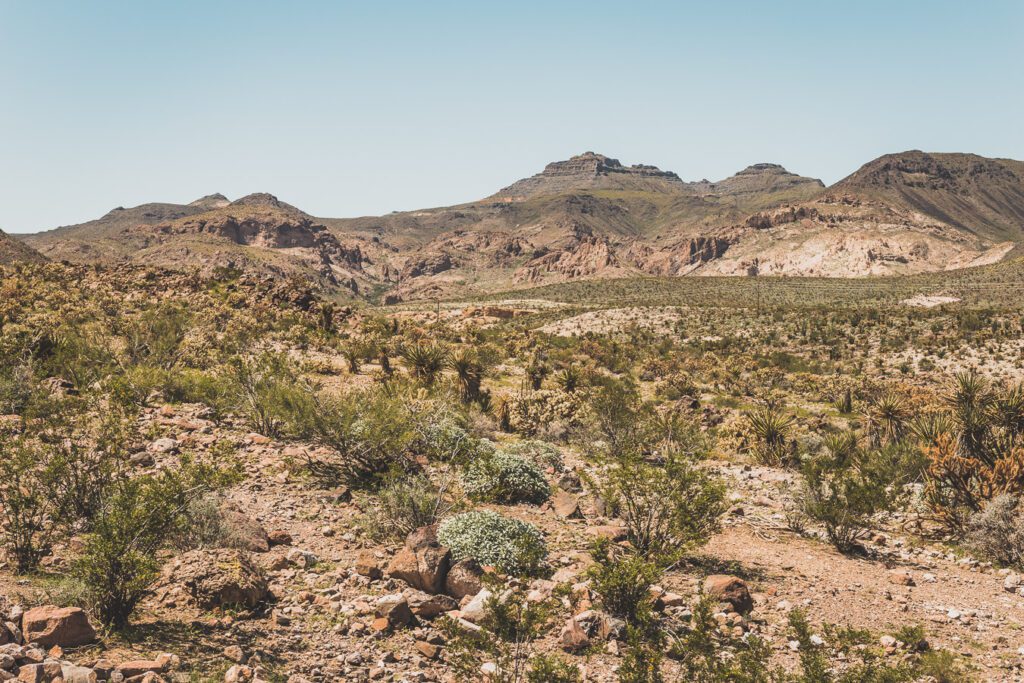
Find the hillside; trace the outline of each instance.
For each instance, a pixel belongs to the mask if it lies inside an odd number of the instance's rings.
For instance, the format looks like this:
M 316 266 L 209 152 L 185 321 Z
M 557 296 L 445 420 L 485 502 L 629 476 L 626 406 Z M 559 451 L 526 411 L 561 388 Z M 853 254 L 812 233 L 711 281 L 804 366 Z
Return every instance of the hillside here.
M 46 259 L 35 250 L 0 230 L 0 265 L 8 265 L 19 262 L 41 262 Z
M 26 242 L 50 258 L 83 263 L 127 261 L 175 268 L 248 267 L 273 276 L 305 275 L 329 289 L 343 288 L 374 297 L 385 291 L 389 301 L 453 296 L 591 278 L 698 275 L 764 275 L 852 277 L 924 273 L 982 265 L 1020 254 L 1024 238 L 1024 163 L 964 154 L 930 154 L 914 151 L 877 158 L 831 187 L 771 163 L 756 163 L 723 180 L 686 182 L 673 172 L 644 164 L 629 165 L 593 151 L 549 164 L 539 173 L 520 180 L 479 201 L 454 206 L 351 219 L 316 218 L 267 194 L 255 194 L 232 202 L 216 193 L 187 204 L 148 204 L 128 209 L 118 208 L 99 219 L 25 237 Z
M 297 208 L 265 193 L 256 193 L 231 202 L 219 194 L 209 195 L 186 205 L 148 204 L 128 209 L 119 208 L 94 221 L 28 236 L 24 240 L 52 258 L 79 263 L 110 263 L 125 262 L 170 268 L 193 269 L 209 272 L 217 268 L 241 268 L 276 277 L 302 276 L 330 287 L 359 291 L 363 258 L 358 246 L 345 246 L 320 223 Z
M 1019 252 L 1024 241 L 1024 162 L 988 158 L 967 154 L 927 154 L 916 150 L 874 159 L 815 198 L 755 214 L 727 231 L 732 242 L 728 256 L 700 267 L 699 273 L 709 275 L 765 274 L 848 277 L 933 272 L 996 262 Z

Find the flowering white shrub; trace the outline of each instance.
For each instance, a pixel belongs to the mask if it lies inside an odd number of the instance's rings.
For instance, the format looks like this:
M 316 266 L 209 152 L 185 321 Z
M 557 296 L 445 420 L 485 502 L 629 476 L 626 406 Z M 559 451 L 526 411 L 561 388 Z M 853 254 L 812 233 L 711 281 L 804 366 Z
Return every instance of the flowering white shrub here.
M 537 572 L 544 562 L 547 552 L 542 533 L 535 527 L 522 521 L 502 516 L 492 511 L 479 510 L 463 513 L 446 519 L 438 528 L 438 541 L 449 548 L 454 561 L 470 558 L 481 564 L 494 566 L 510 574 L 532 574 Z
M 524 458 L 532 462 L 542 469 L 551 468 L 558 473 L 564 470 L 564 464 L 560 450 L 551 444 L 538 440 L 529 439 L 503 446 L 507 452 Z
M 479 458 L 468 465 L 462 476 L 463 489 L 469 497 L 475 500 L 505 504 L 528 503 L 540 504 L 550 496 L 550 488 L 540 468 L 531 461 L 503 450 L 496 450 L 489 455 Z

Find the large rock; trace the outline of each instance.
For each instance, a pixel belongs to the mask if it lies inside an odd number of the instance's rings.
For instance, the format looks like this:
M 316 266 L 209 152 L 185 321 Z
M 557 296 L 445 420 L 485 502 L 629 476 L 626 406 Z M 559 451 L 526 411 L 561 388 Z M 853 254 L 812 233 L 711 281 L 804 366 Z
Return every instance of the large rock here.
M 721 603 L 728 603 L 737 613 L 745 614 L 753 609 L 753 599 L 745 582 L 740 578 L 729 575 L 711 575 L 706 578 L 703 587 L 704 593 Z
M 96 683 L 98 679 L 97 673 L 92 669 L 87 667 L 79 666 L 66 662 L 62 662 L 61 667 L 62 671 L 61 673 L 64 683 Z
M 82 609 L 75 607 L 62 608 L 50 605 L 27 610 L 22 617 L 22 630 L 25 641 L 47 647 L 58 645 L 62 647 L 75 647 L 88 644 L 95 640 L 96 634 L 85 613 Z
M 438 543 L 435 532 L 427 526 L 411 533 L 407 539 L 405 545 L 392 559 L 387 569 L 388 575 L 402 580 L 418 590 L 434 594 L 443 592 L 450 564 L 450 550 Z
M 389 626 L 394 627 L 402 627 L 408 625 L 413 622 L 414 618 L 407 599 L 403 594 L 392 594 L 383 596 L 378 599 L 375 609 L 375 614 L 377 618 L 386 620 Z
M 168 581 L 181 585 L 190 594 L 199 606 L 206 608 L 234 605 L 253 608 L 268 595 L 268 587 L 266 579 L 247 553 L 236 549 L 218 549 L 214 550 L 196 550 L 185 553 L 175 562 Z
M 231 546 L 252 552 L 267 552 L 270 548 L 270 541 L 267 532 L 261 524 L 249 515 L 234 507 L 225 505 L 221 507 L 222 523 L 231 537 Z
M 481 591 L 483 570 L 475 560 L 467 558 L 455 563 L 448 571 L 445 581 L 445 592 L 456 599 L 460 600 L 468 595 L 476 595 Z

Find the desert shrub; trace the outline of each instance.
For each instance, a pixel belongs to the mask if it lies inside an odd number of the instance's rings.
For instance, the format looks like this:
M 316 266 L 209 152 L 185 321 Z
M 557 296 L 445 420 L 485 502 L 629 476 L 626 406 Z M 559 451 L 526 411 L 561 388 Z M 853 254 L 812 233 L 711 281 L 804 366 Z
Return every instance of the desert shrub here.
M 479 629 L 469 630 L 449 618 L 443 619 L 437 624 L 446 639 L 447 661 L 461 680 L 478 680 L 483 662 L 491 662 L 495 667 L 487 679 L 496 683 L 579 683 L 583 679 L 578 667 L 555 656 L 537 653 L 533 643 L 551 630 L 553 614 L 559 603 L 553 599 L 538 601 L 527 600 L 524 589 L 496 584 L 490 586 L 494 593 L 484 602 L 484 614 L 478 622 Z
M 284 355 L 268 352 L 254 357 L 235 357 L 230 364 L 226 380 L 234 408 L 240 412 L 252 430 L 267 436 L 279 436 L 286 425 L 295 420 L 297 416 L 307 416 L 315 410 L 311 391 L 300 382 L 295 370 Z
M 69 525 L 82 524 L 86 529 L 100 508 L 108 487 L 122 473 L 134 435 L 134 413 L 116 410 L 88 412 L 68 406 L 67 410 L 38 425 L 41 437 L 48 445 L 48 457 L 51 487 L 49 492 L 55 501 L 57 517 Z
M 526 683 L 582 683 L 583 679 L 579 668 L 576 664 L 568 662 L 557 656 L 550 654 L 541 654 L 533 657 L 530 661 L 525 679 Z
M 479 501 L 506 504 L 527 503 L 540 504 L 550 496 L 550 488 L 541 470 L 530 461 L 499 448 L 491 454 L 473 461 L 465 469 L 462 478 L 463 489 L 470 498 Z
M 539 572 L 546 558 L 547 550 L 542 534 L 530 524 L 489 511 L 470 511 L 450 517 L 440 524 L 438 530 L 438 541 L 451 549 L 453 560 L 471 558 L 483 565 L 494 566 L 510 574 L 534 574 Z
M 431 401 L 424 406 L 414 409 L 414 428 L 416 432 L 416 439 L 412 447 L 416 452 L 436 461 L 449 462 L 464 462 L 480 455 L 493 451 L 493 445 L 476 438 L 469 432 L 464 418 L 441 402 Z
M 129 365 L 145 365 L 166 370 L 174 366 L 181 356 L 181 348 L 191 323 L 191 317 L 187 310 L 178 303 L 165 303 L 149 309 L 137 315 L 120 319 L 117 332 L 124 341 L 124 354 Z
M 679 660 L 684 679 L 695 683 L 744 682 L 755 683 L 784 680 L 784 672 L 770 666 L 771 646 L 756 636 L 738 637 L 733 635 L 730 629 L 720 629 L 714 615 L 715 600 L 707 596 L 701 596 L 694 608 L 688 629 L 677 630 L 671 634 L 669 648 L 672 657 Z
M 543 441 L 530 439 L 502 445 L 502 447 L 506 452 L 526 459 L 543 469 L 550 468 L 557 472 L 564 471 L 564 464 L 561 452 L 557 447 Z
M 49 463 L 49 454 L 44 447 L 23 437 L 0 439 L 0 525 L 0 538 L 9 557 L 13 560 L 15 571 L 23 573 L 33 570 L 48 552 L 55 529 L 51 518 L 57 511 L 57 503 L 52 494 L 54 475 Z
M 958 660 L 949 653 L 938 655 L 929 652 L 913 651 L 895 661 L 890 660 L 874 646 L 877 638 L 869 631 L 826 624 L 821 625 L 821 635 L 815 634 L 803 611 L 793 610 L 788 616 L 790 635 L 798 644 L 799 669 L 795 679 L 801 683 L 895 683 L 927 680 L 955 682 L 967 680 Z
M 307 456 L 306 469 L 322 484 L 332 486 L 342 483 L 370 487 L 381 483 L 389 477 L 418 470 L 413 447 L 421 436 L 417 431 L 416 419 L 404 397 L 390 395 L 384 390 L 376 388 L 351 392 L 339 397 L 311 394 L 304 400 L 312 404 L 309 409 L 293 413 L 287 431 L 294 436 L 315 441 L 334 452 L 331 456 Z
M 690 456 L 670 449 L 659 461 L 653 463 L 633 453 L 623 453 L 612 457 L 606 467 L 604 480 L 596 485 L 613 512 L 621 516 L 626 525 L 629 539 L 638 552 L 649 557 L 677 556 L 702 545 L 718 527 L 720 518 L 725 510 L 725 489 L 723 484 L 705 470 L 699 468 Z
M 367 498 L 365 505 L 367 511 L 363 518 L 363 524 L 371 537 L 379 539 L 403 539 L 411 532 L 421 527 L 434 524 L 451 513 L 458 505 L 450 496 L 448 481 L 437 487 L 427 476 L 416 474 L 398 478 L 386 484 Z
M 15 364 L 9 365 L 5 364 L 0 365 L 0 414 L 20 414 L 38 388 L 32 369 L 28 364 Z
M 595 543 L 592 553 L 595 563 L 587 572 L 591 587 L 599 599 L 601 606 L 612 615 L 622 618 L 630 625 L 648 624 L 651 620 L 653 606 L 649 588 L 660 578 L 662 571 L 659 565 L 641 555 L 623 552 L 619 549 L 614 549 L 606 538 Z
M 116 628 L 125 627 L 133 611 L 159 572 L 158 550 L 172 539 L 180 535 L 188 519 L 186 512 L 190 500 L 229 481 L 223 471 L 186 460 L 180 469 L 163 471 L 159 474 L 119 479 L 110 486 L 102 507 L 94 519 L 91 531 L 86 535 L 82 555 L 74 562 L 72 574 L 88 588 L 87 597 L 101 623 Z
M 1005 565 L 1020 565 L 1024 557 L 1024 510 L 1019 509 L 1019 498 L 1010 494 L 1001 494 L 989 501 L 982 510 L 971 515 L 968 521 L 966 539 L 968 545 L 985 556 Z
M 889 507 L 894 498 L 892 474 L 887 466 L 891 461 L 886 452 L 875 450 L 864 451 L 848 439 L 836 439 L 825 453 L 804 462 L 803 469 L 804 483 L 798 495 L 807 517 L 822 524 L 829 539 L 840 551 L 847 552 L 856 548 L 858 540 L 869 527 L 871 515 Z
M 164 398 L 171 403 L 200 403 L 213 410 L 214 417 L 218 418 L 222 417 L 224 412 L 229 408 L 227 390 L 222 379 L 213 373 L 193 368 L 183 368 L 168 373 L 161 388 Z

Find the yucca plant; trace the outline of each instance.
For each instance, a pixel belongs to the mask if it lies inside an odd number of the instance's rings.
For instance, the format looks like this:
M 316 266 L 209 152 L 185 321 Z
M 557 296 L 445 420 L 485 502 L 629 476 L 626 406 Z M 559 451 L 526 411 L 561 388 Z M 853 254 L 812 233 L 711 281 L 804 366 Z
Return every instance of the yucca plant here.
M 543 381 L 551 372 L 550 366 L 541 358 L 534 356 L 526 368 L 526 374 L 530 384 L 531 389 L 536 390 L 541 389 Z
M 431 387 L 446 365 L 450 354 L 447 349 L 439 344 L 431 342 L 409 345 L 404 348 L 401 354 L 413 377 L 427 387 Z
M 340 350 L 341 355 L 347 362 L 350 373 L 354 375 L 359 373 L 361 362 L 366 351 L 365 345 L 358 340 L 352 340 L 347 341 L 343 344 Z
M 752 450 L 758 460 L 765 464 L 780 464 L 787 459 L 787 437 L 795 418 L 782 412 L 781 408 L 774 406 L 763 406 L 751 412 L 746 415 L 751 429 L 756 441 Z
M 484 375 L 484 368 L 479 356 L 472 348 L 461 348 L 448 357 L 448 367 L 455 372 L 460 398 L 465 403 L 470 403 L 478 400 L 481 395 L 481 386 Z
M 903 399 L 895 393 L 889 392 L 880 397 L 877 401 L 870 406 L 866 413 L 867 429 L 870 438 L 873 445 L 878 446 L 900 442 L 906 434 L 911 415 Z
M 560 388 L 569 393 L 575 392 L 579 387 L 583 379 L 583 374 L 580 368 L 573 364 L 569 364 L 555 375 L 555 382 Z

